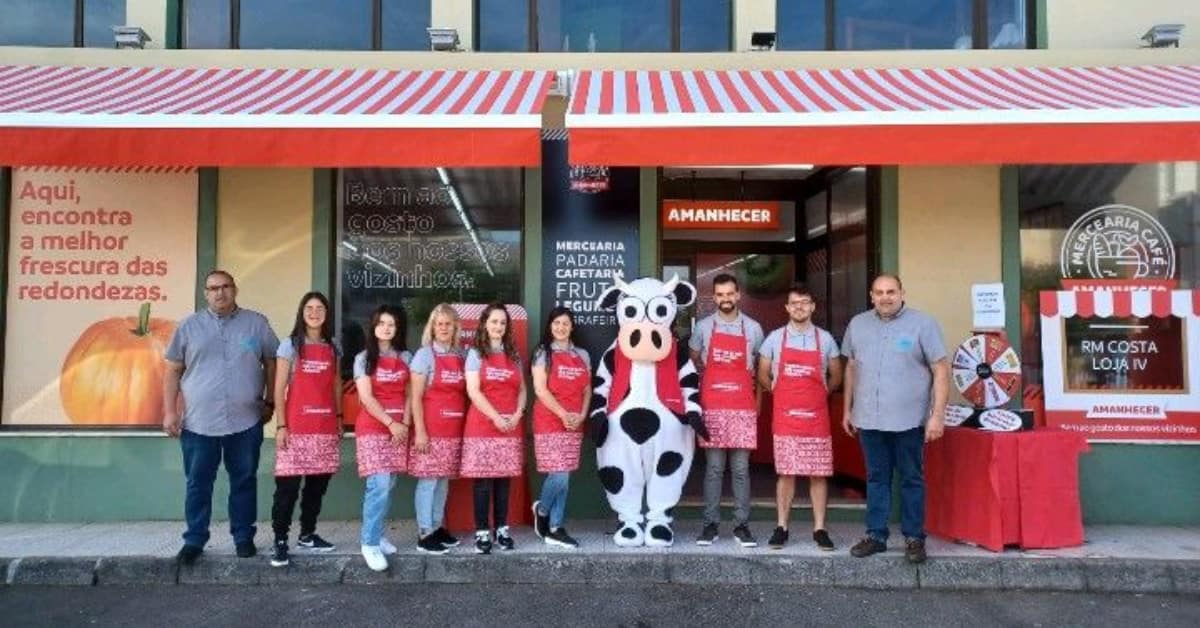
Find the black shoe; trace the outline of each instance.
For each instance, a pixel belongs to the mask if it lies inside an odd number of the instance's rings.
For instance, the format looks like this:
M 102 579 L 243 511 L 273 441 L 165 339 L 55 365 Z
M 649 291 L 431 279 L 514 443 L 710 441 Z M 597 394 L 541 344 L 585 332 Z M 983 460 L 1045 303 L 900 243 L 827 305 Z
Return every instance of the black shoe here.
M 286 540 L 276 540 L 273 547 L 273 551 L 270 563 L 272 567 L 283 567 L 289 565 L 290 561 L 289 556 L 288 544 Z
M 534 518 L 534 533 L 540 538 L 544 539 L 550 534 L 549 515 L 547 514 L 544 515 L 539 512 L 540 501 L 535 501 L 532 506 Z
M 185 544 L 179 551 L 176 558 L 178 563 L 181 565 L 188 566 L 193 565 L 203 552 L 202 548 L 198 546 Z
M 733 536 L 743 548 L 752 548 L 758 545 L 756 540 L 748 528 L 747 524 L 742 523 L 733 529 Z
M 447 548 L 455 547 L 459 545 L 460 543 L 459 539 L 450 534 L 444 527 L 438 527 L 430 536 Z
M 715 523 L 705 524 L 700 535 L 697 539 L 696 544 L 702 546 L 711 546 L 718 537 L 719 536 L 718 525 Z
M 336 547 L 315 533 L 312 534 L 300 536 L 298 540 L 298 547 L 313 552 L 332 552 Z
M 824 551 L 831 551 L 835 550 L 835 546 L 828 533 L 825 529 L 820 529 L 813 532 L 813 540 L 820 549 Z
M 257 553 L 257 549 L 255 545 L 252 541 L 236 542 L 236 555 L 240 558 L 249 558 L 255 556 Z
M 851 548 L 850 552 L 852 556 L 860 558 L 870 556 L 874 554 L 885 552 L 887 548 L 886 543 L 877 540 L 870 537 L 864 537 Z
M 432 533 L 417 541 L 417 548 L 420 552 L 439 555 L 448 553 L 448 548 L 437 540 Z
M 492 544 L 489 531 L 477 531 L 475 541 L 475 552 L 478 554 L 491 554 Z
M 506 551 L 511 551 L 516 547 L 513 539 L 510 534 L 507 526 L 502 526 L 496 530 L 496 544 Z
M 787 544 L 790 532 L 782 527 L 776 527 L 769 538 L 768 545 L 771 549 L 782 549 Z
M 906 539 L 905 557 L 909 563 L 918 564 L 925 562 L 927 557 L 924 539 Z
M 560 527 L 549 532 L 544 538 L 544 542 L 549 545 L 553 545 L 570 548 L 577 548 L 579 545 L 578 541 L 569 535 L 564 527 Z

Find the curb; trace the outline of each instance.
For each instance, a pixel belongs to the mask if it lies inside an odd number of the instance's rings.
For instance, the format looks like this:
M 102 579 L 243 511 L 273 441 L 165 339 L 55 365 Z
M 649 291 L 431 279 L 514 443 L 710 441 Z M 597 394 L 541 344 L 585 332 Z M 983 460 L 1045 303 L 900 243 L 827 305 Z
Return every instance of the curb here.
M 778 584 L 873 589 L 922 589 L 948 591 L 1007 590 L 1112 593 L 1200 594 L 1200 560 L 1168 560 L 1028 558 L 1017 559 L 934 557 L 918 567 L 909 566 L 901 557 L 854 558 L 847 556 L 810 558 L 767 556 L 732 557 L 668 553 L 558 556 L 544 554 L 430 557 L 410 554 L 392 556 L 387 572 L 371 572 L 355 555 L 295 556 L 289 568 L 272 568 L 266 558 L 243 559 L 222 555 L 205 555 L 193 566 L 180 568 L 172 558 L 138 556 L 122 557 L 54 558 L 48 557 L 0 558 L 0 570 L 7 585 L 113 586 L 118 585 L 386 585 L 429 583 L 632 584 L 718 584 L 751 585 Z

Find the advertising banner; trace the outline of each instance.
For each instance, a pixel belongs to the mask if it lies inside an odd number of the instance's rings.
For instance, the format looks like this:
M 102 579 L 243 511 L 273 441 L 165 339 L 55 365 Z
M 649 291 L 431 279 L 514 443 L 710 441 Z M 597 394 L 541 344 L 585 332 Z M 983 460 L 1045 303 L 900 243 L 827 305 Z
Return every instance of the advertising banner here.
M 2 421 L 6 425 L 158 426 L 162 419 L 163 353 L 178 320 L 193 312 L 196 280 L 197 171 L 177 168 L 75 169 L 29 167 L 13 169 Z
M 781 203 L 776 201 L 679 200 L 663 200 L 661 208 L 663 227 L 669 229 L 769 230 L 779 229 L 780 224 Z

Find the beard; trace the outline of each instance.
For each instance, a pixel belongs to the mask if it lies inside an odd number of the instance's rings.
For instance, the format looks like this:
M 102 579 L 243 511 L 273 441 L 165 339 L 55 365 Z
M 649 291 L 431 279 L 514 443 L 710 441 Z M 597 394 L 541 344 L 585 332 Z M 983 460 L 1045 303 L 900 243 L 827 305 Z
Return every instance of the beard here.
M 718 309 L 723 312 L 730 312 L 736 310 L 736 305 L 731 302 L 723 302 L 718 304 Z

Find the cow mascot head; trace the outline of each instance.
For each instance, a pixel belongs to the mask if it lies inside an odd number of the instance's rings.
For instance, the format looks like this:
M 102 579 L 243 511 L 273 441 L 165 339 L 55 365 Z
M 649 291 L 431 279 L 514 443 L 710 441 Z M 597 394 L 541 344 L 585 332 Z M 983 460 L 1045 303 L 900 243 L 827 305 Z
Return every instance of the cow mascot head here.
M 671 546 L 674 537 L 669 513 L 678 502 L 692 461 L 696 434 L 707 437 L 701 418 L 698 389 L 699 377 L 685 347 L 681 348 L 671 329 L 679 307 L 690 305 L 697 295 L 694 286 L 675 277 L 666 282 L 645 277 L 626 284 L 619 275 L 597 301 L 601 309 L 615 309 L 619 326 L 617 339 L 603 354 L 596 376 L 589 417 L 590 429 L 597 448 L 599 475 L 610 505 L 623 523 L 614 536 L 615 543 L 622 546 Z

